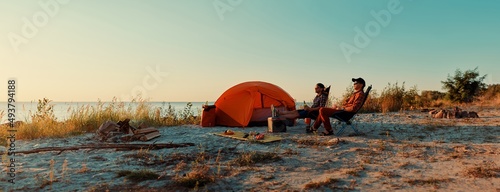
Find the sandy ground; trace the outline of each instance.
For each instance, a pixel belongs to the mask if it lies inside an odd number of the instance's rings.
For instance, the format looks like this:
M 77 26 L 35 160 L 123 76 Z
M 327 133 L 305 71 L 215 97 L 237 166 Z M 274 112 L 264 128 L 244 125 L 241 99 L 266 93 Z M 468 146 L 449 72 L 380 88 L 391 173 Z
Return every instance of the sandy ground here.
M 354 136 L 350 128 L 340 137 L 324 137 L 305 133 L 304 124 L 300 120 L 295 127 L 288 127 L 288 133 L 272 133 L 282 137 L 283 141 L 264 144 L 238 140 L 212 135 L 228 129 L 227 127 L 203 128 L 196 126 L 165 127 L 160 129 L 162 136 L 151 141 L 133 143 L 194 143 L 196 146 L 156 150 L 131 150 L 125 151 L 85 149 L 85 150 L 23 154 L 16 156 L 16 172 L 15 185 L 6 181 L 10 179 L 4 167 L 0 180 L 0 191 L 88 191 L 191 191 L 195 190 L 206 191 L 493 191 L 500 192 L 500 109 L 478 109 L 480 119 L 432 119 L 425 113 L 415 111 L 411 112 L 364 114 L 357 116 L 354 126 L 364 134 L 360 136 Z M 45 139 L 16 142 L 16 151 L 22 151 L 44 147 L 69 146 L 98 143 L 93 138 L 93 133 L 80 136 L 62 139 Z M 211 179 L 208 184 L 190 188 L 179 185 L 178 178 L 194 176 L 198 166 L 208 168 L 201 174 Z M 137 182 L 116 175 L 119 170 L 149 170 L 161 176 L 155 179 Z M 234 163 L 237 158 L 250 152 L 260 152 L 275 155 L 275 159 L 265 160 L 249 165 L 241 165 Z M 268 127 L 254 127 L 250 128 L 229 128 L 238 131 L 250 131 L 265 132 Z

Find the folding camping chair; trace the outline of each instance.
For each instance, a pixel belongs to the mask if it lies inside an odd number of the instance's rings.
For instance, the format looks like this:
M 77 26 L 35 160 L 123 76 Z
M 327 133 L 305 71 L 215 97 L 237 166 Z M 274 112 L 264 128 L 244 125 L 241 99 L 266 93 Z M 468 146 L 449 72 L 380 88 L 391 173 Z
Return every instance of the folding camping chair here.
M 358 112 L 363 106 L 368 97 L 370 92 L 372 88 L 371 84 L 367 89 L 365 93 L 364 92 L 365 96 L 364 99 L 363 99 L 361 107 L 357 110 L 353 112 L 341 111 L 334 113 L 331 117 L 338 120 L 341 125 L 341 127 L 337 133 L 336 135 L 339 136 L 344 132 L 346 127 L 348 126 L 352 128 L 356 134 L 360 135 L 359 134 L 358 130 L 353 126 L 351 120 Z
M 330 87 L 332 86 L 329 86 L 325 88 L 323 92 L 324 94 L 325 92 L 327 99 L 327 103 L 326 101 L 325 106 L 320 106 L 323 107 L 328 106 L 328 99 L 330 91 Z M 315 120 L 318 116 L 318 115 L 311 113 L 309 113 L 306 118 L 312 118 L 310 119 Z
M 303 118 L 298 117 L 300 118 L 298 119 L 302 119 L 309 118 L 311 119 L 311 124 L 313 124 L 313 120 L 316 120 L 318 116 L 318 114 L 312 113 L 308 113 L 307 117 Z M 323 92 L 326 93 L 327 99 L 327 103 L 325 103 L 325 106 L 320 106 L 323 107 L 328 106 L 329 100 L 328 98 L 329 96 L 331 86 L 329 86 L 325 88 Z M 306 127 L 306 132 L 308 131 L 309 127 Z

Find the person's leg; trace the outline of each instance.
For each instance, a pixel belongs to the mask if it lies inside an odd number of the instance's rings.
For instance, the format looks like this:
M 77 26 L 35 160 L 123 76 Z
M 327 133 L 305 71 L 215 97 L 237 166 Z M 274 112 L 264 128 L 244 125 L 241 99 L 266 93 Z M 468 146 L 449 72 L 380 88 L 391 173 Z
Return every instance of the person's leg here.
M 308 113 L 308 111 L 304 110 L 300 109 L 302 110 L 296 110 L 298 115 L 300 115 L 296 118 L 302 118 L 302 119 L 307 117 Z
M 289 116 L 294 115 L 299 115 L 299 110 L 285 111 L 283 110 L 284 111 L 279 110 L 281 111 L 278 111 L 278 114 L 281 116 L 285 115 Z
M 279 111 L 279 115 L 283 115 L 295 113 L 297 111 Z
M 322 121 L 321 115 L 321 111 L 319 111 L 318 114 L 317 118 L 316 118 L 314 123 L 312 127 L 313 130 L 317 130 L 321 125 Z M 321 107 L 320 109 L 322 109 Z
M 307 117 L 311 118 L 312 119 L 316 119 L 319 115 L 319 110 L 314 110 L 316 111 L 309 111 L 307 115 Z
M 293 111 L 288 111 L 284 112 L 286 111 L 281 112 L 280 110 L 280 114 L 279 117 L 283 117 L 289 119 L 294 119 L 298 117 L 299 117 L 299 113 L 295 110 Z
M 334 113 L 338 111 L 338 110 L 331 108 L 321 108 L 319 112 L 319 117 L 323 123 L 324 127 L 326 131 L 331 132 L 333 131 L 331 125 L 330 120 L 330 116 L 334 114 Z

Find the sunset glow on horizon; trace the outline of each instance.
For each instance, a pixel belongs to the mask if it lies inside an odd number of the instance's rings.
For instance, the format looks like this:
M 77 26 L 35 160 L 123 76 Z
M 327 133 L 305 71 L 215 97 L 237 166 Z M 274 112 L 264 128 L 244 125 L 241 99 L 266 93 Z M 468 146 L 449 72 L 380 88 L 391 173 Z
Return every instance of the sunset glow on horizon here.
M 416 85 L 418 90 L 441 90 L 441 82 L 458 69 L 463 71 L 477 68 L 481 75 L 487 75 L 486 84 L 500 84 L 499 51 L 500 46 L 499 1 L 471 1 L 391 0 L 369 1 L 320 0 L 316 1 L 290 0 L 238 0 L 234 1 L 220 0 L 198 1 L 191 0 L 103 1 L 38 0 L 34 1 L 1 1 L 0 56 L 2 86 L 6 88 L 8 79 L 16 79 L 17 85 L 16 98 L 20 101 L 31 101 L 46 98 L 56 101 L 109 101 L 115 98 L 122 101 L 128 101 L 139 93 L 150 101 L 179 101 L 194 102 L 215 101 L 224 91 L 237 84 L 247 81 L 264 81 L 280 86 L 298 101 L 310 101 L 314 96 L 314 85 L 319 82 L 332 86 L 333 97 L 339 98 L 352 83 L 350 78 L 361 77 L 379 93 L 390 83 L 405 84 L 406 89 Z M 2 88 L 0 101 L 6 101 L 7 89 Z

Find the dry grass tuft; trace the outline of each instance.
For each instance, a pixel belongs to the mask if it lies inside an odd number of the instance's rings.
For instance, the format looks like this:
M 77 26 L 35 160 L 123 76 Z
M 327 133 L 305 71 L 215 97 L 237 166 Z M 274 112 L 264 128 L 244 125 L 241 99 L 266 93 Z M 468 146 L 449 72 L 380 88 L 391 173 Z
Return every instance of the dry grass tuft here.
M 428 124 L 424 126 L 423 131 L 432 132 L 434 132 L 443 129 L 450 128 L 456 126 L 457 122 L 455 121 L 446 121 L 448 120 L 441 121 L 438 119 L 435 121 L 431 121 L 427 123 Z
M 486 161 L 483 165 L 479 165 L 472 167 L 467 168 L 463 171 L 466 176 L 477 178 L 494 178 L 500 176 L 500 167 L 496 166 L 495 162 L 489 161 L 487 163 Z
M 285 152 L 284 150 L 283 155 L 291 156 L 294 155 L 298 155 L 301 153 L 297 151 L 290 148 L 286 149 L 285 148 Z
M 190 172 L 182 176 L 178 176 L 174 177 L 174 181 L 177 185 L 190 188 L 195 188 L 204 186 L 209 183 L 214 182 L 215 180 L 214 174 L 210 171 L 210 167 L 206 165 L 201 165 L 203 166 L 197 166 L 193 168 Z
M 129 180 L 136 182 L 138 182 L 148 180 L 153 180 L 158 178 L 159 176 L 160 175 L 152 171 L 148 170 L 131 171 L 129 170 L 122 170 L 117 172 L 117 176 L 120 177 L 125 177 Z
M 166 164 L 169 165 L 175 164 L 182 161 L 187 162 L 193 161 L 197 158 L 195 156 L 191 154 L 181 153 L 173 153 L 164 157 Z
M 183 170 L 187 167 L 187 164 L 182 160 L 175 166 L 174 171 L 175 172 L 179 172 Z
M 426 179 L 407 179 L 405 182 L 409 183 L 411 185 L 434 185 L 436 186 L 442 183 L 444 183 L 452 181 L 452 179 L 448 178 L 430 178 Z
M 280 160 L 281 160 L 281 158 L 277 153 L 269 152 L 258 152 L 252 151 L 254 152 L 245 152 L 241 154 L 235 159 L 233 159 L 233 163 L 240 166 L 248 166 L 253 165 L 257 163 L 274 162 Z
M 313 182 L 307 183 L 304 187 L 304 189 L 317 189 L 324 186 L 334 185 L 336 183 L 340 181 L 339 179 L 335 178 L 329 178 L 323 181 Z
M 129 158 L 144 159 L 148 159 L 154 156 L 150 151 L 151 150 L 145 149 L 141 149 L 136 152 L 136 153 L 122 155 L 124 156 L 122 157 Z
M 402 162 L 398 164 L 397 167 L 400 168 L 406 168 L 412 165 L 411 164 L 410 162 Z
M 81 173 L 85 173 L 91 171 L 89 170 L 91 169 L 87 168 L 86 163 L 82 163 L 82 168 L 76 172 Z
M 161 192 L 165 191 L 165 187 L 154 188 L 145 186 L 137 185 L 133 183 L 125 184 L 112 185 L 108 183 L 101 183 L 93 186 L 83 191 L 94 192 L 101 192 L 120 191 L 124 191 L 143 192 Z M 173 190 L 169 185 L 169 190 L 174 191 L 175 191 L 175 187 Z
M 135 153 L 127 154 L 123 155 L 124 159 L 131 158 L 137 159 L 134 161 L 127 161 L 127 163 L 134 162 L 141 163 L 141 164 L 149 166 L 154 165 L 161 165 L 167 163 L 167 164 L 170 163 L 164 156 L 153 153 L 148 149 L 141 149 Z
M 363 160 L 370 159 L 372 159 L 369 161 L 373 160 L 383 153 L 383 149 L 379 148 L 381 146 L 370 146 L 370 148 L 357 148 L 353 151 L 355 151 L 360 155 L 361 155 L 368 158 L 361 159 Z
M 345 172 L 345 174 L 346 174 L 358 177 L 363 170 L 365 170 L 365 169 L 364 165 L 360 165 L 359 167 L 347 169 Z
M 409 149 L 422 148 L 430 148 L 430 146 L 424 144 L 414 143 L 405 143 L 402 148 L 404 149 L 409 148 Z
M 259 178 L 263 180 L 264 181 L 269 181 L 273 179 L 275 179 L 274 175 L 270 174 L 261 174 L 257 176 Z
M 379 177 L 384 177 L 391 178 L 398 177 L 399 175 L 395 173 L 393 172 L 395 171 L 380 171 L 379 173 Z
M 40 187 L 38 188 L 43 189 L 45 188 L 45 187 L 50 185 L 52 190 L 52 183 L 59 181 L 57 180 L 52 180 L 54 181 L 47 180 L 43 180 L 38 183 L 40 183 Z
M 339 144 L 343 143 L 347 143 L 346 142 L 345 140 L 321 140 L 320 137 L 315 137 L 313 138 L 294 139 L 293 140 L 293 141 L 299 144 L 309 146 L 317 146 L 315 147 L 324 146 L 330 146 Z

